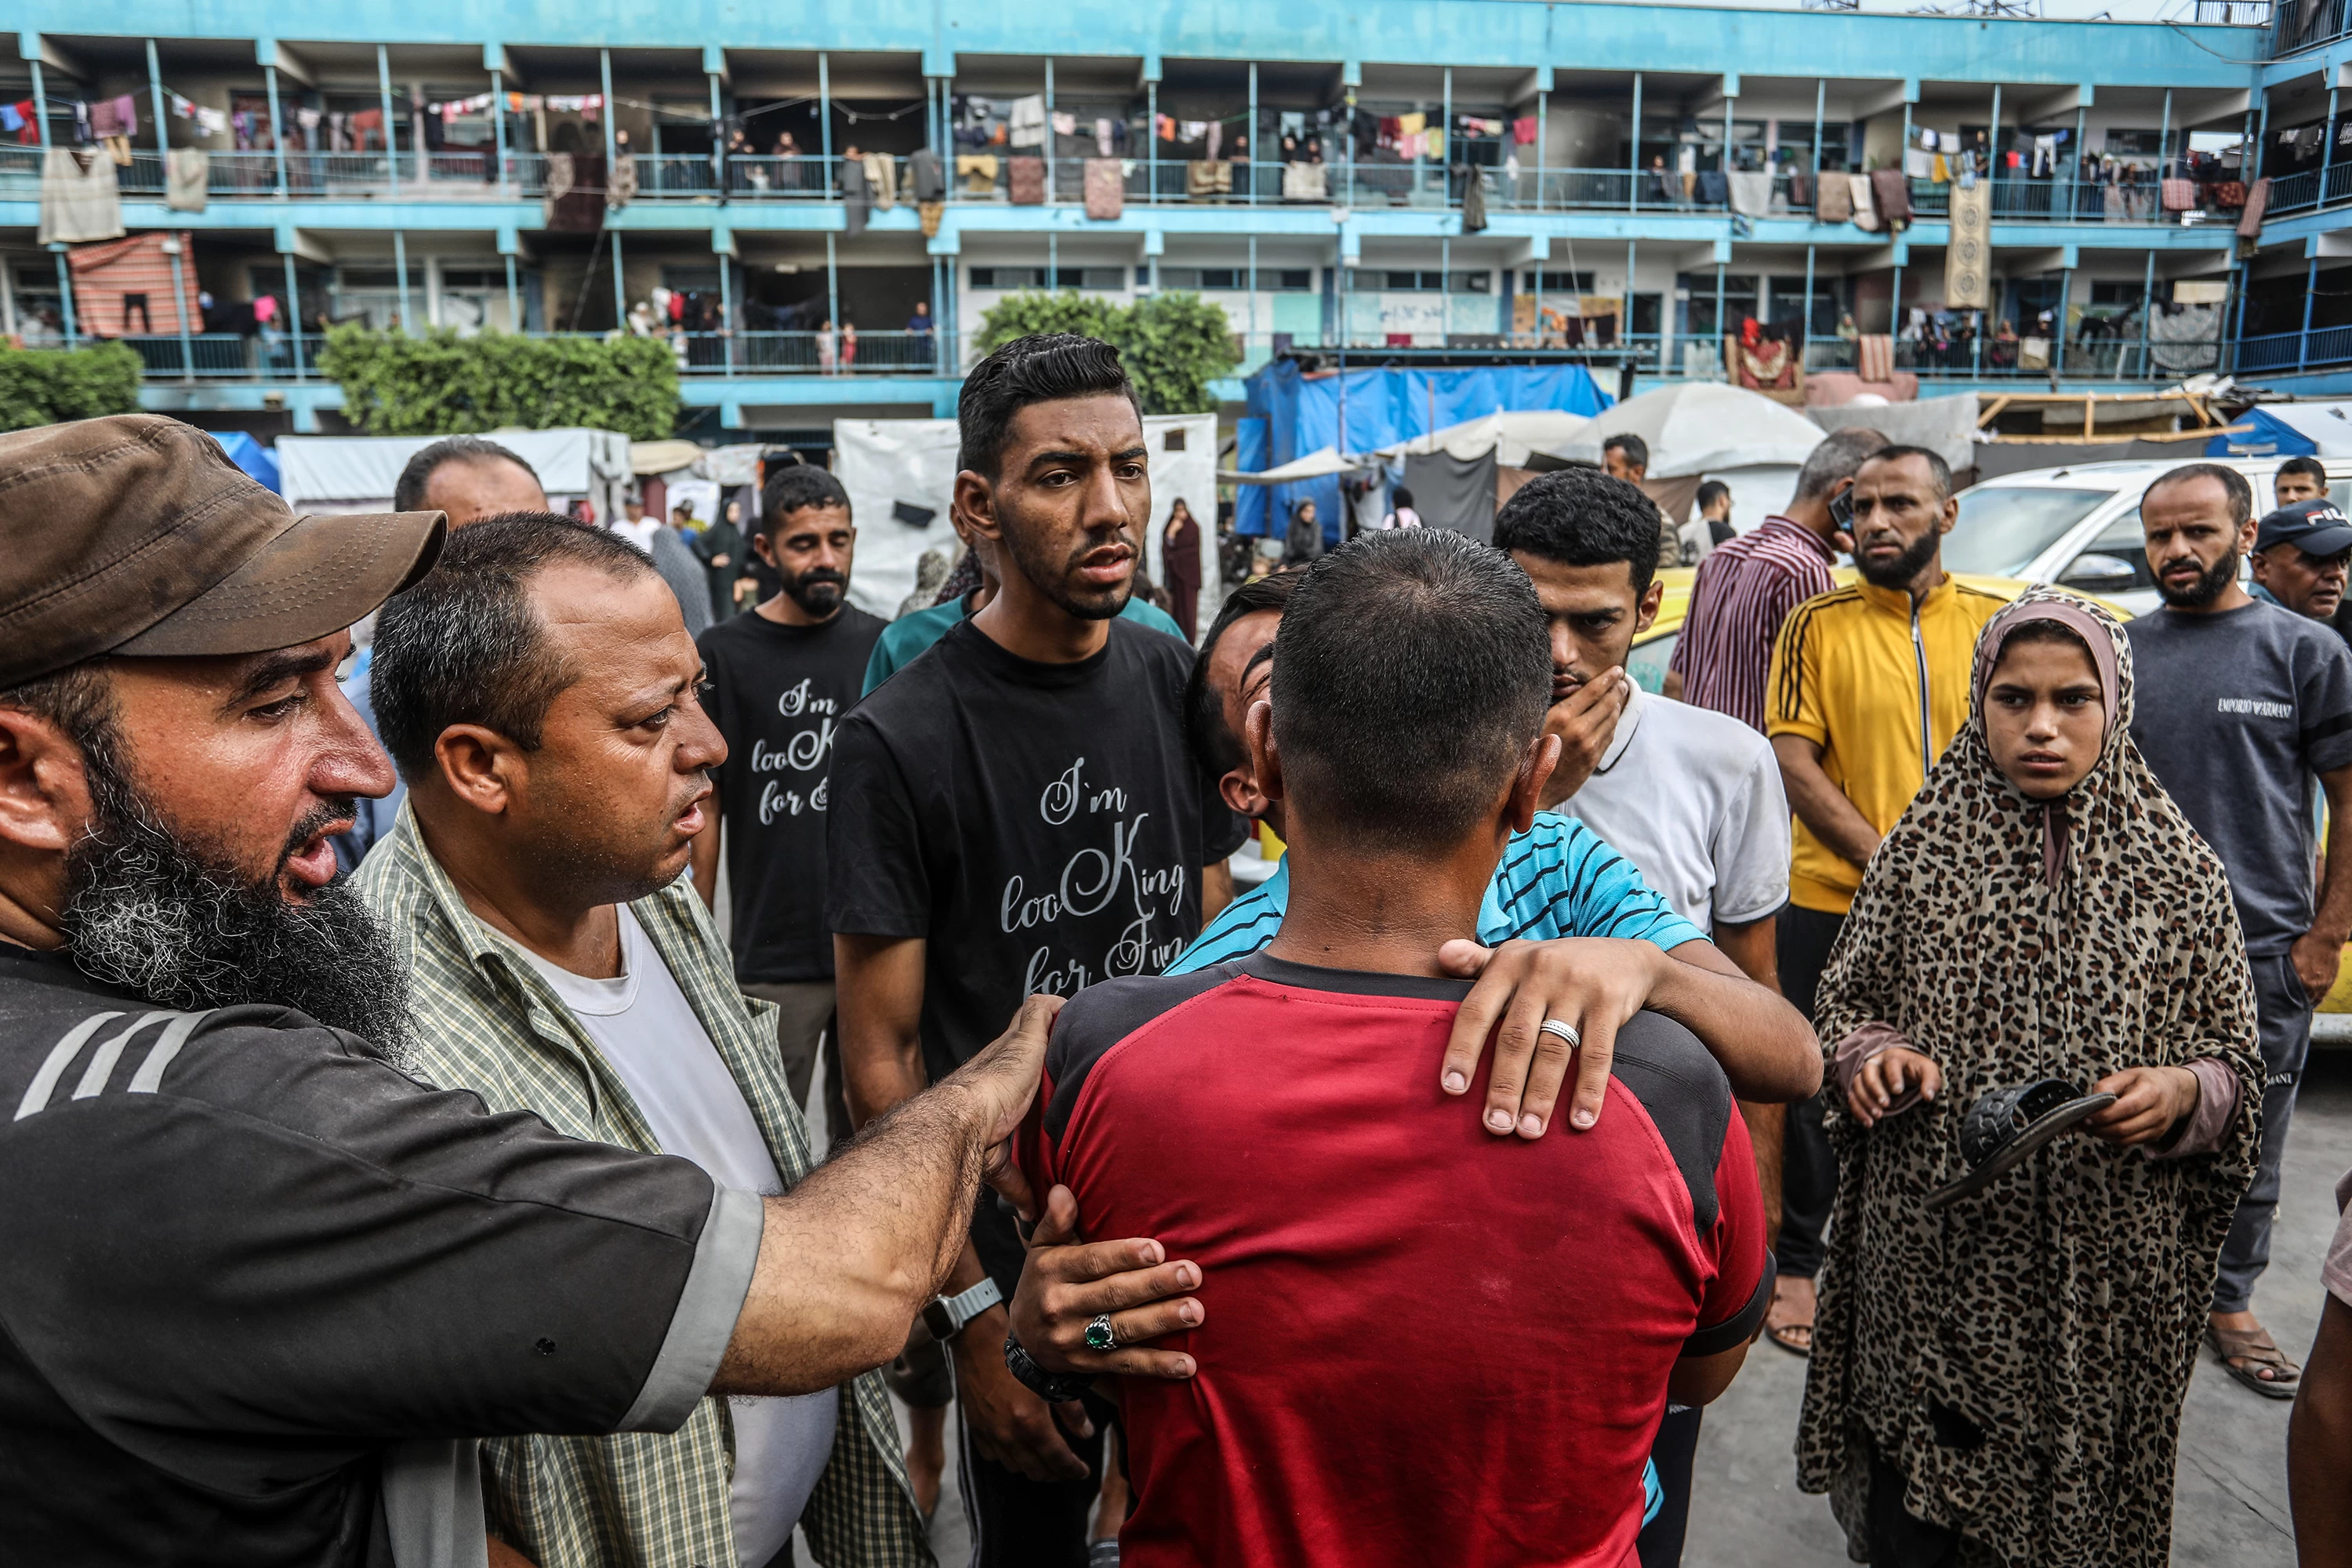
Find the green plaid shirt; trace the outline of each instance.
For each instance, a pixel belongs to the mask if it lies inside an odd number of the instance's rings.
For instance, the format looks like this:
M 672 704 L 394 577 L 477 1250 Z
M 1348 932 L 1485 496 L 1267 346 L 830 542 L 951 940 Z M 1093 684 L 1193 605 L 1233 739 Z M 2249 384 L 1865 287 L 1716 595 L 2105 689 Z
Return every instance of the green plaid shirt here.
M 410 971 L 416 1070 L 440 1086 L 472 1089 L 495 1110 L 529 1110 L 565 1135 L 653 1152 L 659 1147 L 625 1085 L 551 989 L 509 942 L 474 916 L 423 842 L 406 802 L 390 836 L 373 847 L 356 876 L 359 890 L 387 926 Z M 482 1443 L 486 1500 L 491 1530 L 545 1568 L 739 1568 L 730 1514 L 734 1435 L 725 1399 L 705 1398 L 677 1433 L 503 1438 Z M 742 1091 L 788 1187 L 813 1168 L 802 1113 L 793 1103 L 775 1042 L 775 1008 L 739 992 L 726 949 L 686 877 L 631 907 Z M 895 1423 L 879 1373 L 869 1373 L 843 1386 L 834 1451 L 800 1521 L 819 1563 L 848 1568 L 898 1568 L 934 1562 L 906 1475 Z

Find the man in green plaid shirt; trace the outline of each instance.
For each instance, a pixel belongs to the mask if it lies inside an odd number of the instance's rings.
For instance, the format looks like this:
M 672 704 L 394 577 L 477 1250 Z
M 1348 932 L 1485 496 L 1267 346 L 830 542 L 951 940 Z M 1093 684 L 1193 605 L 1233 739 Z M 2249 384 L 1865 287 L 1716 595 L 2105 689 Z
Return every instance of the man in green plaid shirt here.
M 698 665 L 667 589 L 625 542 L 551 518 L 478 523 L 456 538 L 439 570 L 383 613 L 373 670 L 379 721 L 412 791 L 391 835 L 364 861 L 358 884 L 408 962 L 417 1071 L 441 1086 L 472 1089 L 495 1110 L 527 1110 L 571 1137 L 691 1158 L 728 1185 L 771 1193 L 796 1186 L 812 1166 L 802 1113 L 787 1089 L 772 1005 L 743 996 L 710 919 L 681 874 L 722 743 L 695 700 Z M 826 1393 L 774 1400 L 706 1397 L 677 1433 L 502 1437 L 482 1445 L 490 1534 L 541 1568 L 790 1564 L 795 1522 L 821 1563 L 880 1567 L 932 1563 L 880 1375 L 871 1372 Z

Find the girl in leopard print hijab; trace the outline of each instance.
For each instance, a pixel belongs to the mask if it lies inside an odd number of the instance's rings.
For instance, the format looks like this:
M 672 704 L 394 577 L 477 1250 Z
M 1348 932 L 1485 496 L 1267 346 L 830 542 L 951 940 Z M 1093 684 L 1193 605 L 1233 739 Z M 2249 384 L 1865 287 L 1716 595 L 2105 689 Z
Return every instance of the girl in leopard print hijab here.
M 1820 988 L 1815 1025 L 1832 1058 L 1828 1125 L 1841 1167 L 1799 1438 L 1800 1486 L 1830 1496 L 1856 1562 L 2160 1568 L 2168 1559 L 2179 1418 L 2224 1237 L 2253 1168 L 2262 1083 L 2250 976 L 2221 866 L 2147 769 L 2129 737 L 2133 684 L 2130 644 L 2105 611 L 2046 588 L 2030 593 L 1987 625 L 1978 643 L 1970 718 L 1873 858 Z M 1990 1089 L 2052 1077 L 2118 1093 L 2119 1102 L 1953 1207 L 1929 1212 L 1923 1200 L 1966 1172 L 1958 1139 L 1966 1109 Z

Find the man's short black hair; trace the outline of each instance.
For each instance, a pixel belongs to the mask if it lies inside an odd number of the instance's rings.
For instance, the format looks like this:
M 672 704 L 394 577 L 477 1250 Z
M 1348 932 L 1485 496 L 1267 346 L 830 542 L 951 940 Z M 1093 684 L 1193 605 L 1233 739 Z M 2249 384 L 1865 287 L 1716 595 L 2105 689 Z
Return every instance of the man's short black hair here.
M 1699 486 L 1696 494 L 1696 504 L 1703 511 L 1719 500 L 1727 500 L 1730 495 L 1730 487 L 1723 481 L 1711 479 L 1704 482 Z
M 2315 479 L 2324 493 L 2328 488 L 2329 479 L 2324 465 L 2316 457 L 2299 455 L 2288 458 L 2282 463 L 2274 478 L 2274 482 L 2290 475 L 2301 474 Z
M 539 477 L 528 462 L 507 447 L 481 437 L 464 435 L 446 437 L 423 447 L 410 458 L 396 481 L 394 495 L 394 510 L 404 511 L 426 510 L 425 499 L 432 473 L 449 461 L 478 461 L 502 459 L 518 465 L 538 483 Z
M 1496 515 L 1494 542 L 1500 551 L 1521 551 L 1564 565 L 1587 566 L 1623 562 L 1628 565 L 1636 596 L 1645 594 L 1655 575 L 1659 546 L 1658 511 L 1640 488 L 1595 469 L 1572 467 L 1542 474 L 1520 488 Z
M 2229 515 L 2233 526 L 2242 527 L 2253 517 L 2253 494 L 2249 481 L 2234 468 L 2212 462 L 2194 462 L 2168 470 L 2148 485 L 2143 494 L 2141 506 L 2159 489 L 2201 479 L 2210 479 L 2219 483 L 2225 492 Z
M 1274 730 L 1286 783 L 1295 803 L 1357 844 L 1379 852 L 1424 856 L 1450 849 L 1476 826 L 1541 731 L 1551 691 L 1551 652 L 1546 619 L 1530 580 L 1507 557 L 1454 531 L 1428 528 L 1375 531 L 1343 545 L 1309 566 L 1285 612 L 1274 659 Z
M 1225 716 L 1223 694 L 1212 686 L 1209 674 L 1212 658 L 1221 639 L 1235 622 L 1245 616 L 1270 610 L 1281 614 L 1305 574 L 1296 569 L 1276 572 L 1237 586 L 1227 596 L 1202 640 L 1188 679 L 1184 705 L 1189 744 L 1211 784 L 1246 763 L 1242 739 L 1232 731 Z
M 1017 338 L 991 353 L 967 375 L 959 397 L 960 468 L 996 479 L 1013 417 L 1021 408 L 1038 403 L 1112 395 L 1125 397 L 1141 414 L 1139 401 L 1115 347 L 1100 340 L 1072 333 L 1037 333 Z
M 513 512 L 488 518 L 451 533 L 434 569 L 413 587 L 389 600 L 379 613 L 370 674 L 370 690 L 383 742 L 411 785 L 433 771 L 436 739 L 452 724 L 480 724 L 529 751 L 538 749 L 548 708 L 580 673 L 549 650 L 529 595 L 532 578 L 555 564 L 580 564 L 625 579 L 655 572 L 651 561 L 624 536 L 606 530 L 584 528 L 555 513 Z
M 793 512 L 805 509 L 838 507 L 845 512 L 851 510 L 851 502 L 845 487 L 831 470 L 808 463 L 795 463 L 780 468 L 767 477 L 761 497 L 761 532 L 772 534 L 784 525 Z
M 1856 468 L 1857 476 L 1861 468 L 1874 464 L 1916 458 L 1923 461 L 1935 486 L 1938 501 L 1948 499 L 1952 492 L 1951 475 L 1948 464 L 1937 452 L 1927 447 L 1909 445 L 1889 444 L 1869 453 Z
M 1649 452 L 1645 441 L 1637 435 L 1628 432 L 1610 436 L 1604 441 L 1601 448 L 1604 456 L 1612 450 L 1622 451 L 1629 464 L 1646 469 L 1649 459 Z

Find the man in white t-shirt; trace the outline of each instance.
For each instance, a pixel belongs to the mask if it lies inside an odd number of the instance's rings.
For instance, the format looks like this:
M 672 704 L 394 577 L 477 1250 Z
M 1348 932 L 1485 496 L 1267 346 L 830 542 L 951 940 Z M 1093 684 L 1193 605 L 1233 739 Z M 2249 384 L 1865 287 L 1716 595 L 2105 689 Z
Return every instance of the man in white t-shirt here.
M 1553 721 L 1565 750 L 1541 805 L 1579 818 L 1639 869 L 1644 880 L 1758 983 L 1776 988 L 1774 917 L 1787 897 L 1790 848 L 1790 812 L 1772 750 L 1763 736 L 1735 720 L 1638 689 L 1625 668 L 1633 639 L 1654 621 L 1659 606 L 1656 509 L 1636 486 L 1591 469 L 1548 472 L 1521 488 L 1496 514 L 1494 539 L 1531 577 L 1552 627 L 1554 666 Z M 1670 1407 L 1654 1451 L 1664 1496 L 1661 1513 L 1643 1532 L 1643 1563 L 1678 1559 L 1698 1426 L 1698 1410 Z M 1769 1224 L 1778 1226 L 1781 1106 L 1740 1102 L 1759 1162 Z M 1609 721 L 1612 702 L 1570 704 L 1580 692 L 1598 681 L 1622 688 L 1622 706 Z
M 698 701 L 702 664 L 671 590 L 622 537 L 543 513 L 490 519 L 456 535 L 434 571 L 381 612 L 373 674 L 378 722 L 410 791 L 393 831 L 365 861 L 359 887 L 408 963 L 415 1071 L 442 1087 L 473 1089 L 494 1111 L 527 1110 L 569 1136 L 685 1157 L 732 1189 L 777 1194 L 799 1185 L 814 1163 L 776 1045 L 776 1009 L 740 992 L 728 952 L 684 873 L 726 743 Z M 871 1372 L 829 1391 L 798 1397 L 704 1399 L 675 1434 L 504 1436 L 482 1445 L 493 1568 L 509 1568 L 509 1545 L 532 1563 L 790 1563 L 796 1524 L 818 1561 L 911 1565 L 931 1562 L 882 1379 Z M 994 1289 L 931 1303 L 923 1320 L 946 1339 L 997 1299 Z

